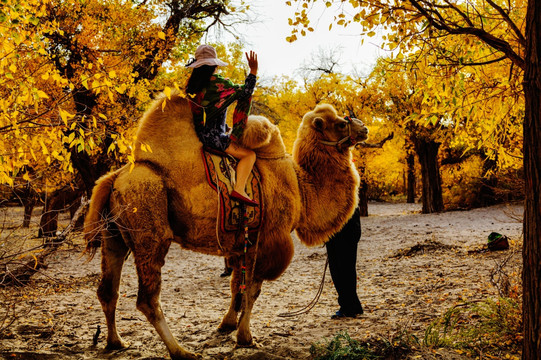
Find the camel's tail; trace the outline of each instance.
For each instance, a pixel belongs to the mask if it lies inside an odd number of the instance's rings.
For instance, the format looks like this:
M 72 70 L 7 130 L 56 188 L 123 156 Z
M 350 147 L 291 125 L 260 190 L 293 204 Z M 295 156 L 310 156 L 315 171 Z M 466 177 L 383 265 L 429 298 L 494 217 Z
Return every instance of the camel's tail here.
M 89 209 L 85 218 L 84 227 L 84 236 L 86 243 L 86 248 L 84 252 L 88 256 L 89 260 L 93 258 L 97 250 L 101 245 L 101 231 L 106 220 L 104 217 L 104 210 L 106 210 L 108 206 L 113 184 L 122 168 L 116 171 L 108 173 L 97 180 L 92 192 Z

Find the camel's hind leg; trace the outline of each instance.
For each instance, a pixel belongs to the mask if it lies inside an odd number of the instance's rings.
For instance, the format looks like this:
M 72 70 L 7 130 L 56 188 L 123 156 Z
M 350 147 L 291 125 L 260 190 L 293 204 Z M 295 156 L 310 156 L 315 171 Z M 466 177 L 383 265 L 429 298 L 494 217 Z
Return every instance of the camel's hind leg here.
M 198 359 L 196 355 L 182 348 L 172 334 L 166 322 L 161 306 L 160 298 L 161 282 L 161 269 L 164 264 L 164 259 L 170 246 L 171 240 L 161 240 L 159 244 L 147 238 L 139 244 L 145 249 L 134 247 L 134 255 L 139 281 L 139 286 L 137 302 L 137 307 L 147 318 L 154 327 L 164 342 L 170 354 L 172 359 Z
M 173 238 L 173 232 L 168 221 L 168 201 L 167 192 L 160 177 L 148 168 L 140 166 L 135 168 L 132 173 L 128 174 L 130 182 L 125 186 L 124 178 L 120 177 L 115 184 L 116 189 L 112 194 L 111 201 L 113 205 L 114 213 L 118 215 L 125 241 L 133 254 L 138 277 L 138 287 L 137 309 L 143 313 L 156 330 L 165 344 L 172 359 L 198 359 L 196 355 L 182 348 L 172 334 L 165 320 L 160 301 L 161 279 L 161 270 L 164 264 L 166 256 Z
M 128 250 L 118 230 L 115 229 L 104 234 L 102 249 L 102 276 L 98 287 L 97 294 L 106 318 L 107 328 L 107 349 L 116 349 L 125 348 L 125 344 L 117 332 L 115 315 L 117 302 L 119 294 L 118 290 L 121 276 L 122 267 L 127 254 Z

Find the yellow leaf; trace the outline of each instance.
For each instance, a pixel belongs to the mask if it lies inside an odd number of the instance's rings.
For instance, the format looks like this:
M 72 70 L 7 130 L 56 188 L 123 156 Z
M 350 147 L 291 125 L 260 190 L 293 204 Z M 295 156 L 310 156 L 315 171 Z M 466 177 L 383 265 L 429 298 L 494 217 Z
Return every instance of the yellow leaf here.
M 15 64 L 11 64 L 9 67 L 9 70 L 14 73 L 17 72 L 17 66 L 16 68 Z
M 286 37 L 286 41 L 291 42 L 289 43 L 296 41 L 297 39 L 297 37 L 294 33 L 292 36 L 288 37 Z
M 28 174 L 29 173 L 25 173 L 23 176 L 23 180 L 28 181 L 30 181 L 30 178 Z
M 164 32 L 160 31 L 159 33 L 158 31 L 158 37 L 163 40 L 167 39 L 166 38 L 166 36 Z
M 5 181 L 9 186 L 13 186 L 14 182 L 12 178 L 4 174 L 3 175 L 4 179 L 2 180 Z
M 164 89 L 164 93 L 170 101 L 171 97 L 171 88 L 166 86 Z
M 133 213 L 136 213 L 138 209 L 135 207 L 133 209 Z
M 34 269 L 37 268 L 38 262 L 38 260 L 36 256 L 32 253 L 31 254 L 35 261 L 34 268 Z
M 42 140 L 40 139 L 39 141 L 42 148 L 42 153 L 46 155 L 50 154 L 49 153 L 49 152 L 46 146 Z
M 40 90 L 37 90 L 37 94 L 39 98 L 41 98 L 48 99 L 49 97 L 46 93 Z
M 124 94 L 126 90 L 127 86 L 125 84 L 121 84 L 121 85 L 115 88 L 116 91 L 121 94 Z
M 62 120 L 67 127 L 67 122 L 68 118 L 72 118 L 73 116 L 73 115 L 66 111 L 62 109 L 59 109 L 59 112 Z
M 109 77 L 112 79 L 116 77 L 116 72 L 113 70 L 109 72 Z
M 42 79 L 46 81 L 47 80 L 49 79 L 49 73 L 44 73 L 41 77 Z

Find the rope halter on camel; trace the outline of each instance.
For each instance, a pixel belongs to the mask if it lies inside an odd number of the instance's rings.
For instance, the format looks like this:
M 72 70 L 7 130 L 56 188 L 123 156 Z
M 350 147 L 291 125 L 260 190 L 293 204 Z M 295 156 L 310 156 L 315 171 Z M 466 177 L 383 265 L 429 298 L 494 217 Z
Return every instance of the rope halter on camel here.
M 336 147 L 338 151 L 342 152 L 343 150 L 342 145 L 349 141 L 351 142 L 351 145 L 355 145 L 357 141 L 355 137 L 351 135 L 351 129 L 352 119 L 348 116 L 343 117 L 345 118 L 343 119 L 347 121 L 348 134 L 347 136 L 337 141 L 319 140 L 319 142 L 323 144 L 328 146 L 332 146 Z

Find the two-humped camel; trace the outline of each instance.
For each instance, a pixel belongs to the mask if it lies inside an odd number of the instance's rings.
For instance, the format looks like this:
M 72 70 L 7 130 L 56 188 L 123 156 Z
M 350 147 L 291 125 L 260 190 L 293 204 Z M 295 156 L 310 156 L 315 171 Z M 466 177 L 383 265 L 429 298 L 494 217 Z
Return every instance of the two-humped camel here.
M 139 281 L 137 308 L 142 311 L 160 335 L 173 359 L 194 359 L 198 356 L 182 348 L 170 332 L 160 305 L 161 270 L 171 242 L 179 243 L 183 248 L 207 254 L 227 257 L 234 269 L 231 281 L 231 304 L 218 329 L 225 331 L 237 330 L 237 344 L 248 345 L 253 343 L 250 327 L 250 317 L 253 305 L 259 294 L 263 281 L 276 279 L 285 271 L 294 253 L 291 234 L 295 229 L 302 243 L 310 246 L 323 244 L 331 235 L 340 229 L 352 214 L 357 203 L 358 174 L 352 162 L 349 146 L 367 138 L 368 129 L 359 120 L 340 117 L 331 105 L 320 105 L 305 115 L 299 127 L 292 158 L 287 154 L 278 128 L 262 116 L 250 116 L 242 141 L 243 145 L 254 149 L 258 155 L 256 165 L 261 175 L 264 211 L 259 239 L 243 256 L 243 249 L 233 235 L 222 235 L 219 244 L 216 235 L 217 195 L 207 182 L 200 152 L 201 145 L 195 133 L 188 100 L 174 94 L 169 100 L 163 97 L 156 100 L 141 120 L 137 135 L 134 167 L 126 166 L 101 178 L 95 186 L 85 224 L 86 249 L 93 255 L 98 246 L 102 245 L 102 277 L 97 291 L 107 322 L 107 348 L 113 349 L 125 346 L 116 328 L 115 313 L 122 267 L 127 254 L 133 253 Z M 241 283 L 241 265 L 243 258 L 246 262 L 246 285 L 239 316 L 234 302 Z M 150 147 L 151 151 L 142 151 L 140 144 Z

